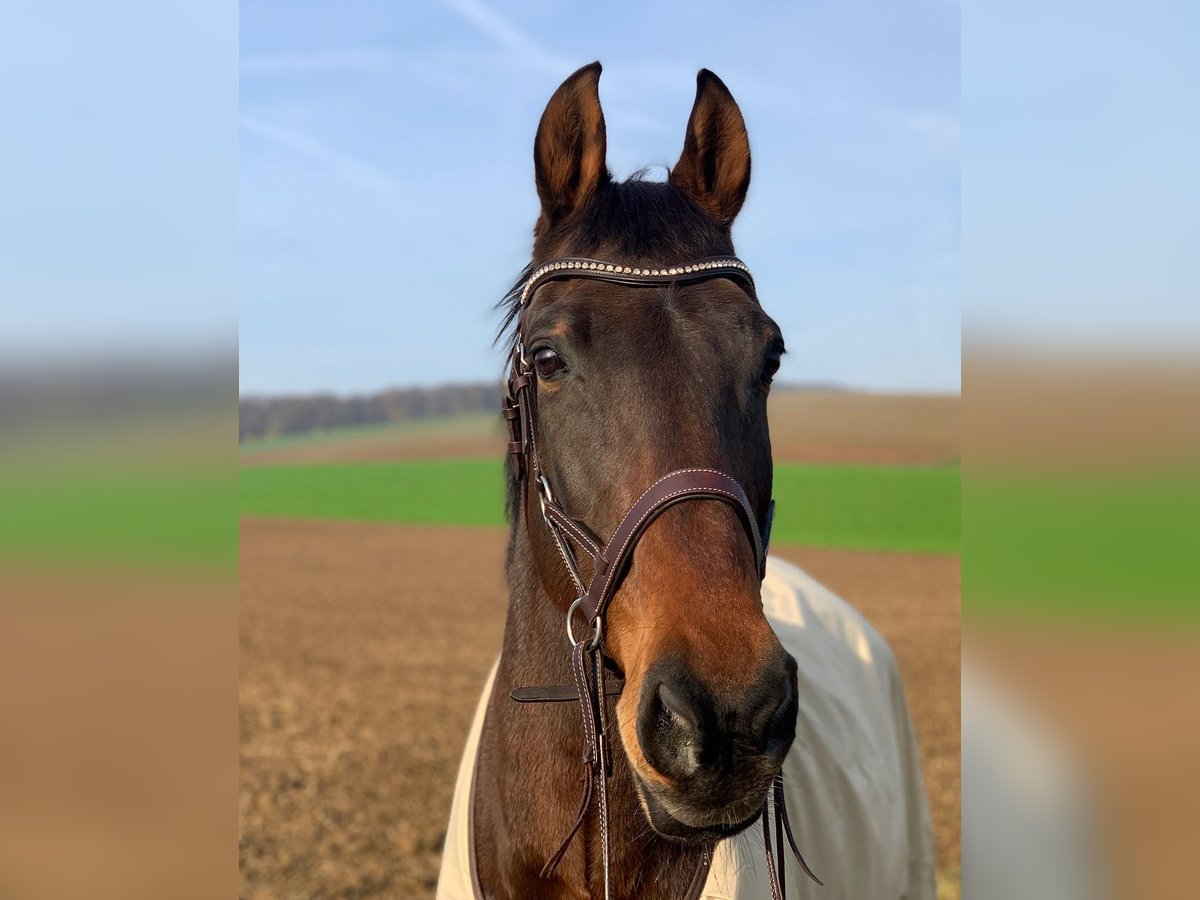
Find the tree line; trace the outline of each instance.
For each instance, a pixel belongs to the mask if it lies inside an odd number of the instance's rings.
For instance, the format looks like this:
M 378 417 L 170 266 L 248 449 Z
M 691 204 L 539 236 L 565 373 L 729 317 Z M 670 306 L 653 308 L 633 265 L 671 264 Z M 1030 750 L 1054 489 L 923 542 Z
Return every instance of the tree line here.
M 500 389 L 499 384 L 477 383 L 386 390 L 368 395 L 344 396 L 329 394 L 266 397 L 242 396 L 239 403 L 239 440 L 244 441 L 267 437 L 298 434 L 349 426 L 393 423 L 428 417 L 445 416 L 478 411 L 499 411 Z

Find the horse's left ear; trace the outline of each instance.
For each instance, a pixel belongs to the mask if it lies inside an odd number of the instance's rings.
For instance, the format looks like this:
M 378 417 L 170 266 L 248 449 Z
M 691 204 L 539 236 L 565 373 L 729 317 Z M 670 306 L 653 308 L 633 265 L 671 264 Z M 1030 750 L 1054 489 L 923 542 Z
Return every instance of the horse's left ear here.
M 697 77 L 697 94 L 688 124 L 682 155 L 670 175 L 670 183 L 705 210 L 724 227 L 729 227 L 741 208 L 749 185 L 751 164 L 748 135 L 740 109 L 724 83 L 711 71 L 702 68 Z
M 596 62 L 580 69 L 565 80 L 552 97 L 544 112 L 537 132 L 534 149 L 536 183 L 542 207 L 539 230 L 545 225 L 554 225 L 582 209 L 609 180 L 606 164 L 606 129 L 598 91 L 601 65 Z

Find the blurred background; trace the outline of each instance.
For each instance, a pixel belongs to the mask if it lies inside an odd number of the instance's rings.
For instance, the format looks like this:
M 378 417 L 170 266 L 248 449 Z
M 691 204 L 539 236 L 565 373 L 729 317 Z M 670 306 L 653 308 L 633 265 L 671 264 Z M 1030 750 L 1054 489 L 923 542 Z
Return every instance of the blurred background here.
M 1200 274 L 1194 245 L 1200 230 L 1200 185 L 1193 161 L 1200 149 L 1200 115 L 1188 98 L 1200 83 L 1200 64 L 1189 46 L 1200 25 L 1196 7 L 1180 3 L 1019 3 L 964 5 L 962 20 L 964 413 L 963 420 L 963 894 L 972 898 L 1185 897 L 1195 892 L 1184 863 L 1199 836 L 1200 705 L 1191 698 L 1200 679 L 1200 582 L 1194 562 L 1200 555 Z
M 790 346 L 770 407 L 780 509 L 773 552 L 799 563 L 865 613 L 896 649 L 918 733 L 934 821 L 941 897 L 1189 896 L 1200 741 L 1197 559 L 1200 555 L 1197 203 L 1196 11 L 1184 3 L 876 3 L 619 5 L 588 11 L 557 2 L 280 3 L 49 2 L 0 9 L 0 238 L 0 897 L 431 897 L 460 746 L 486 669 L 498 647 L 504 607 L 496 301 L 526 263 L 533 221 L 532 140 L 543 105 L 566 73 L 600 58 L 612 173 L 661 178 L 679 154 L 698 67 L 716 70 L 737 97 L 750 128 L 755 176 L 734 236 Z
M 228 897 L 236 895 L 237 661 L 237 376 L 237 6 L 229 1 L 162 5 L 148 1 L 18 3 L 0 5 L 0 254 L 0 782 L 0 896 L 18 898 Z

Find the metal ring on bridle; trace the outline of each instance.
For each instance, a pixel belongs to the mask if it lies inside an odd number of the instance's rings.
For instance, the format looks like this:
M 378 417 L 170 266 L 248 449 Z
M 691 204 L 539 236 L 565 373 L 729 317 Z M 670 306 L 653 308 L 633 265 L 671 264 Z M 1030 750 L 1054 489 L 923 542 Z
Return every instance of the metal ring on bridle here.
M 580 607 L 583 597 L 576 598 L 568 609 L 566 623 L 567 634 L 573 648 L 581 642 L 575 638 L 573 630 L 573 618 L 575 613 Z M 594 626 L 594 633 L 591 641 L 586 649 L 594 651 L 599 647 L 603 636 L 603 617 L 597 617 Z
M 554 495 L 547 479 L 544 474 L 539 473 L 537 477 L 537 482 L 539 486 L 539 497 L 544 515 L 545 503 L 547 501 L 554 502 Z

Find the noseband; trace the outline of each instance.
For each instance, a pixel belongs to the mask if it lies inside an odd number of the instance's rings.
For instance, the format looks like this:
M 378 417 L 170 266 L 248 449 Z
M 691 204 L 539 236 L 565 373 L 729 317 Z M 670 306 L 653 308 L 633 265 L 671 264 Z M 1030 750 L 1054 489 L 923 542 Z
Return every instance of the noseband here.
M 542 466 L 537 440 L 536 399 L 537 378 L 525 356 L 524 316 L 537 290 L 553 280 L 584 279 L 646 288 L 724 278 L 737 282 L 757 304 L 754 282 L 747 266 L 737 257 L 722 256 L 665 268 L 632 267 L 588 258 L 560 258 L 544 263 L 532 272 L 522 287 L 516 318 L 516 335 L 502 413 L 509 431 L 508 449 L 518 480 L 535 485 L 542 516 L 578 594 L 568 608 L 566 630 L 571 647 L 573 686 L 518 688 L 512 698 L 525 703 L 579 699 L 585 743 L 583 796 L 574 825 L 541 874 L 550 876 L 584 822 L 594 794 L 598 797 L 605 897 L 610 898 L 608 806 L 606 780 L 613 770 L 606 701 L 615 691 L 606 684 L 603 624 L 624 572 L 641 537 L 657 518 L 678 503 L 696 500 L 716 500 L 733 508 L 752 547 L 760 582 L 765 575 L 766 556 L 774 508 L 771 500 L 760 522 L 742 486 L 732 476 L 711 468 L 687 468 L 670 472 L 651 484 L 626 512 L 610 539 L 603 545 L 587 527 L 569 515 L 559 503 Z M 782 855 L 784 834 L 805 872 L 816 881 L 799 852 L 786 815 L 781 774 L 763 807 L 762 824 L 773 897 L 780 900 L 786 893 Z M 593 564 L 590 581 L 585 585 L 579 569 L 575 547 L 587 555 Z M 778 870 L 772 850 L 768 810 L 774 803 Z M 580 614 L 588 630 L 577 638 L 573 620 Z

